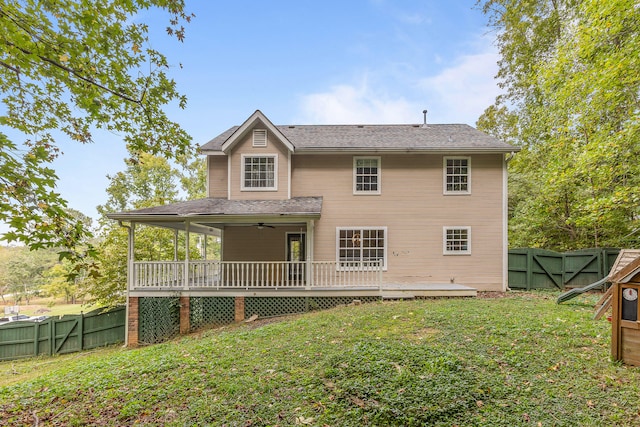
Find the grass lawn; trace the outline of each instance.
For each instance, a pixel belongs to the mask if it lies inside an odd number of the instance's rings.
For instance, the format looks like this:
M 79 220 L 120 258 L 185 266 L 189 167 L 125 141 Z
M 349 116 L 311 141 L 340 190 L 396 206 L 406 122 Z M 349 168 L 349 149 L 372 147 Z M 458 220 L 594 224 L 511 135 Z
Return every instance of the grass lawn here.
M 640 370 L 610 362 L 610 325 L 606 320 L 592 321 L 593 306 L 599 295 L 581 296 L 562 305 L 555 305 L 556 293 L 512 293 L 496 298 L 418 300 L 406 302 L 383 302 L 340 308 L 282 319 L 230 326 L 193 335 L 159 345 L 130 350 L 115 348 L 66 356 L 0 363 L 0 425 L 135 425 L 294 426 L 640 426 Z

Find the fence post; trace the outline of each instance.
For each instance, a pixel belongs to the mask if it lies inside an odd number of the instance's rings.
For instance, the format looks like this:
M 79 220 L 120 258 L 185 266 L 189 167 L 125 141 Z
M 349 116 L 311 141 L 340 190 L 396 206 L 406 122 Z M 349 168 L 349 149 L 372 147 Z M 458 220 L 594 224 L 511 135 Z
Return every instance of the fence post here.
M 34 331 L 34 356 L 36 357 L 38 356 L 39 348 L 39 325 L 38 321 L 33 323 Z
M 81 312 L 78 321 L 78 342 L 80 350 L 80 351 L 84 350 L 84 313 Z
M 526 289 L 527 291 L 531 290 L 531 286 L 533 279 L 533 252 L 531 248 L 527 248 L 526 251 Z
M 56 321 L 55 319 L 51 319 L 49 323 L 49 343 L 48 354 L 49 356 L 53 355 L 55 346 L 55 337 L 56 329 L 55 327 Z

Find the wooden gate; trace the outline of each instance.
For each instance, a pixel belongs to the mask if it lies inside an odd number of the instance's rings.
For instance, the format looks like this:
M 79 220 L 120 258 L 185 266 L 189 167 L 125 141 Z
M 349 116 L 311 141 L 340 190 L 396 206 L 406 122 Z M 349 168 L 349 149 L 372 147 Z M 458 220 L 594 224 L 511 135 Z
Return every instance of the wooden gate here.
M 60 318 L 50 318 L 42 322 L 31 322 L 21 321 L 13 322 L 0 326 L 0 360 L 9 360 L 27 357 L 69 353 L 117 343 L 124 341 L 125 323 L 125 307 L 118 308 L 106 311 L 102 309 L 79 315 L 66 315 Z
M 509 287 L 513 289 L 558 289 L 563 290 L 567 287 L 583 287 L 606 277 L 617 256 L 619 249 L 609 248 L 597 248 L 563 253 L 531 248 L 509 250 Z

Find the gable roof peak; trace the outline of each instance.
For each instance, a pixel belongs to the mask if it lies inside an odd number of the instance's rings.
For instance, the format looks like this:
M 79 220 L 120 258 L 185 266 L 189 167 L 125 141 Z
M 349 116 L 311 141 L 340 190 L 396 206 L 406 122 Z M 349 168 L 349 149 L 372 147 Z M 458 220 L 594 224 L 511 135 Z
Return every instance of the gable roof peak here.
M 294 152 L 294 146 L 287 138 L 266 116 L 261 110 L 257 109 L 243 124 L 233 130 L 233 131 L 221 146 L 221 150 L 226 154 L 251 130 L 255 127 L 257 123 L 261 123 L 290 151 Z

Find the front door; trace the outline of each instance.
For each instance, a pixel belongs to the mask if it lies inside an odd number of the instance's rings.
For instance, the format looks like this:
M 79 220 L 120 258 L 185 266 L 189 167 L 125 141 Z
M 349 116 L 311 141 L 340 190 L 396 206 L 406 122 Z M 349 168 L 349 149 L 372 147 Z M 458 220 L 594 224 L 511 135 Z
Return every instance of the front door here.
M 294 280 L 302 280 L 304 277 L 304 261 L 306 260 L 305 239 L 305 233 L 287 233 L 287 261 L 292 262 L 289 267 L 289 279 Z

